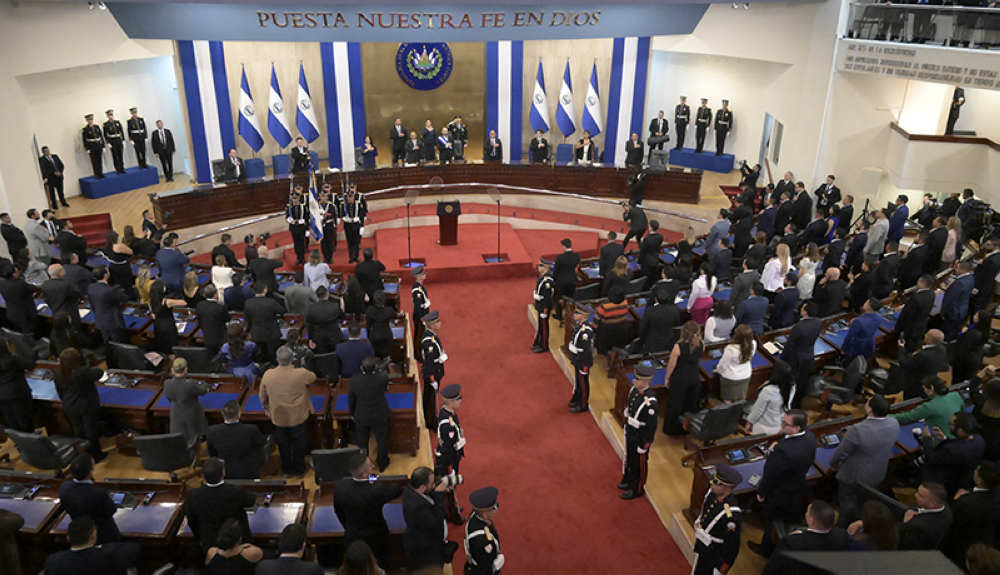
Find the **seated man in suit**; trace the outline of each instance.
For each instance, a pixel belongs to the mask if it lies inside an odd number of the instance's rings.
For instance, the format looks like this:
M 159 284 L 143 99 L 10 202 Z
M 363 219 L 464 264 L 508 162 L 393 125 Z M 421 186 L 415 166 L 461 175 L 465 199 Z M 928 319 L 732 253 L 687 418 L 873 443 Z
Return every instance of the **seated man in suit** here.
M 123 575 L 135 568 L 141 553 L 139 544 L 114 542 L 97 545 L 98 531 L 93 519 L 85 515 L 71 521 L 66 533 L 71 549 L 52 554 L 47 557 L 44 564 L 44 574 L 49 575 Z
M 833 508 L 823 500 L 816 499 L 809 505 L 805 516 L 807 528 L 795 530 L 783 538 L 778 544 L 776 549 L 777 553 L 772 554 L 761 575 L 812 575 L 826 572 L 814 569 L 791 559 L 782 552 L 787 551 L 846 551 L 850 542 L 846 531 L 835 525 L 835 514 Z
M 736 313 L 736 319 L 737 325 L 742 324 L 748 324 L 757 336 L 764 331 L 763 323 L 768 307 L 768 301 L 764 294 L 764 285 L 760 282 L 755 282 L 751 288 L 751 295 L 748 299 L 741 303 L 739 308 Z
M 121 535 L 114 519 L 117 507 L 112 501 L 107 490 L 93 484 L 94 459 L 89 453 L 80 453 L 73 461 L 70 466 L 71 479 L 63 482 L 59 489 L 60 503 L 72 520 L 87 516 L 91 518 L 97 529 L 97 542 L 101 544 L 121 540 Z
M 310 341 L 315 344 L 315 354 L 322 354 L 336 352 L 336 346 L 343 341 L 341 323 L 344 318 L 344 313 L 339 304 L 339 299 L 331 300 L 327 288 L 320 285 L 316 290 L 318 301 L 309 307 L 305 319 Z
M 824 317 L 841 313 L 847 290 L 847 283 L 840 278 L 840 268 L 830 268 L 825 270 L 825 274 L 823 278 L 819 280 L 814 288 L 813 299 L 819 306 L 819 317 Z
M 261 468 L 263 461 L 262 450 L 268 441 L 257 426 L 252 424 L 240 423 L 241 408 L 237 401 L 231 400 L 224 405 L 222 412 L 224 423 L 210 426 L 206 434 L 209 454 L 226 462 L 226 476 L 232 479 L 259 479 L 261 475 Z
M 877 312 L 881 307 L 881 302 L 873 298 L 868 300 L 863 304 L 862 313 L 852 321 L 842 347 L 845 365 L 849 364 L 854 358 L 861 356 L 868 362 L 875 349 L 875 338 L 879 331 L 880 317 Z
M 256 501 L 256 496 L 239 485 L 225 484 L 225 464 L 221 459 L 213 457 L 207 460 L 203 468 L 203 476 L 205 484 L 189 491 L 183 506 L 184 512 L 193 534 L 200 541 L 203 552 L 214 546 L 219 530 L 228 519 L 237 518 L 243 531 L 243 543 L 250 543 L 253 539 L 245 509 L 254 505 Z
M 902 389 L 904 393 L 904 400 L 923 397 L 922 381 L 927 377 L 949 369 L 947 351 L 944 345 L 944 334 L 940 330 L 930 329 L 924 336 L 924 346 L 911 354 L 900 357 L 898 366 L 889 372 L 887 393 L 895 393 Z
M 202 288 L 202 293 L 206 299 L 198 303 L 195 309 L 199 327 L 202 329 L 204 344 L 209 353 L 213 355 L 218 354 L 223 344 L 230 319 L 229 312 L 224 304 L 218 301 L 218 290 L 214 284 L 209 283 Z
M 388 431 L 391 412 L 386 397 L 390 383 L 387 371 L 379 368 L 376 356 L 367 356 L 362 361 L 360 373 L 352 377 L 348 394 L 349 404 L 349 412 L 356 426 L 356 442 L 364 454 L 368 454 L 369 436 L 374 435 L 378 449 L 377 462 L 379 471 L 383 472 L 388 466 L 390 461 L 388 449 Z
M 343 378 L 350 378 L 361 372 L 362 361 L 367 357 L 376 355 L 374 349 L 370 342 L 366 340 L 361 340 L 361 326 L 355 321 L 348 326 L 348 334 L 349 340 L 338 344 L 335 349 L 339 367 L 339 375 Z
M 797 287 L 798 275 L 793 273 L 788 273 L 785 278 L 783 288 L 779 290 L 775 296 L 774 304 L 770 316 L 769 325 L 772 330 L 780 329 L 792 325 L 795 320 L 795 314 L 799 303 L 800 293 Z
M 711 260 L 712 270 L 712 274 L 720 281 L 728 280 L 730 276 L 730 268 L 733 254 L 730 248 L 730 243 L 728 238 L 723 238 L 718 241 L 717 250 Z
M 382 512 L 384 505 L 401 496 L 403 491 L 400 486 L 391 483 L 368 480 L 374 471 L 373 465 L 366 455 L 360 453 L 354 455 L 349 462 L 349 469 L 351 476 L 335 482 L 334 497 L 334 510 L 345 529 L 344 545 L 348 546 L 356 540 L 361 540 L 368 544 L 381 565 L 387 565 L 390 535 L 388 526 Z
M 307 533 L 305 526 L 298 523 L 288 524 L 282 531 L 278 543 L 278 550 L 280 554 L 278 558 L 262 560 L 256 567 L 255 575 L 325 575 L 322 567 L 315 563 L 303 561 L 302 557 L 306 549 Z
M 952 510 L 947 506 L 948 496 L 946 489 L 940 484 L 929 481 L 925 481 L 920 484 L 914 497 L 917 505 L 916 509 L 907 510 L 902 523 L 897 524 L 899 539 L 898 550 L 936 550 L 947 533 L 952 521 Z

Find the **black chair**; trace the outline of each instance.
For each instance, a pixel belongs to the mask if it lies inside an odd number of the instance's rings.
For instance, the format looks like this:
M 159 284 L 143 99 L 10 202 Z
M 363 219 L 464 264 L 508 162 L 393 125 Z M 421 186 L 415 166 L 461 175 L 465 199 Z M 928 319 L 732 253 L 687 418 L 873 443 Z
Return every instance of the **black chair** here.
M 257 484 L 272 485 L 285 485 L 286 481 L 283 479 L 229 479 L 227 478 L 225 482 L 240 485 L 253 485 Z
M 598 299 L 600 296 L 600 283 L 593 283 L 577 288 L 574 293 L 573 299 L 577 301 L 581 301 L 594 299 Z
M 348 448 L 315 450 L 310 453 L 310 466 L 315 472 L 315 480 L 317 484 L 334 482 L 350 476 L 348 465 L 351 458 L 362 451 L 358 446 Z
M 44 470 L 55 470 L 61 473 L 79 453 L 83 452 L 89 446 L 89 442 L 75 437 L 54 436 L 48 437 L 39 433 L 28 433 L 8 428 L 4 431 L 14 442 L 24 463 L 33 467 Z
M 114 369 L 137 370 L 150 370 L 152 366 L 145 357 L 145 352 L 140 348 L 134 345 L 111 342 L 106 343 L 106 353 L 109 367 Z
M 212 374 L 222 372 L 221 365 L 218 355 L 210 353 L 208 349 L 203 347 L 196 347 L 174 346 L 173 351 L 176 357 L 185 359 L 188 363 L 188 369 L 190 373 L 197 373 Z
M 2 331 L 4 339 L 12 340 L 14 339 L 18 340 L 22 343 L 24 348 L 33 350 L 38 358 L 49 358 L 51 355 L 51 341 L 47 338 L 42 338 L 37 341 L 35 341 L 30 337 L 25 334 L 6 328 L 2 328 Z
M 633 295 L 643 292 L 643 288 L 647 280 L 646 276 L 642 276 L 633 279 L 630 281 L 626 290 L 626 296 Z
M 825 366 L 823 370 L 842 374 L 842 381 L 820 375 L 811 377 L 808 381 L 805 396 L 819 399 L 824 406 L 824 412 L 820 415 L 819 420 L 827 418 L 832 412 L 833 405 L 847 405 L 851 403 L 861 385 L 866 370 L 867 362 L 863 356 L 858 356 L 845 368 L 837 366 Z
M 683 415 L 680 419 L 690 433 L 690 437 L 701 441 L 706 445 L 712 445 L 717 441 L 737 432 L 740 420 L 742 417 L 746 401 L 738 401 L 728 404 L 722 404 L 703 411 Z M 685 449 L 694 449 L 699 446 L 688 441 L 688 436 L 685 436 Z
M 336 382 L 339 375 L 339 368 L 335 352 L 313 355 L 311 371 L 316 374 L 317 378 L 326 378 L 332 382 Z
M 182 434 L 174 433 L 173 434 L 134 436 L 134 445 L 140 458 L 143 469 L 150 471 L 167 472 L 171 481 L 177 481 L 183 477 L 175 472 L 179 469 L 192 468 L 195 461 L 196 451 L 187 441 Z M 184 477 L 190 477 L 194 475 L 193 469 Z

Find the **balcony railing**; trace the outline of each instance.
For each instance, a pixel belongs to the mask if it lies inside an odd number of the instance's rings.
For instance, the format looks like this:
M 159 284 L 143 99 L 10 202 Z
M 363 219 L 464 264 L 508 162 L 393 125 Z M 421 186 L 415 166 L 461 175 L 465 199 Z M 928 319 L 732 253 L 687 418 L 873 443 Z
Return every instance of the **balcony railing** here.
M 904 42 L 987 49 L 1000 46 L 1000 7 L 971 7 L 947 5 L 873 3 L 851 3 L 847 35 L 851 38 Z

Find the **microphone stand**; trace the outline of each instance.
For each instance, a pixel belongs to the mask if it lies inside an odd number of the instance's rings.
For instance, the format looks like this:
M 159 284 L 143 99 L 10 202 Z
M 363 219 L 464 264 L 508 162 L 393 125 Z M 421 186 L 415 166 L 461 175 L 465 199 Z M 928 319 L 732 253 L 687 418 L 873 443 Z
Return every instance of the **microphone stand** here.
M 497 254 L 495 263 L 504 263 L 501 254 L 501 213 L 500 213 L 502 197 L 498 189 L 494 187 L 490 187 L 487 191 L 492 200 L 496 202 L 497 206 Z
M 415 203 L 419 195 L 419 191 L 416 189 L 412 189 L 407 191 L 404 197 L 404 202 L 407 208 L 407 232 L 408 254 L 408 258 L 405 267 L 411 269 L 414 265 L 412 255 L 410 217 L 410 206 Z

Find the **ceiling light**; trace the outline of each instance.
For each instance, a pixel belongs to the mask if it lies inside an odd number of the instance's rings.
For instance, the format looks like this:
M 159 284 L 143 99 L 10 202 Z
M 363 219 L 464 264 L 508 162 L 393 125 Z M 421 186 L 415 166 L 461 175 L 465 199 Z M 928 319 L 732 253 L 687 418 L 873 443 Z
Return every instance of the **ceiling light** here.
M 750 5 L 749 3 L 744 3 L 743 6 L 744 9 L 747 10 L 749 9 Z M 103 10 L 103 1 L 101 4 Z
M 102 1 L 98 3 L 98 7 L 102 10 L 106 10 L 107 7 L 103 1 Z M 746 7 L 749 5 L 744 5 L 746 9 Z
M 95 4 L 92 2 L 88 2 L 88 6 L 90 10 L 93 10 L 95 8 Z M 735 9 L 735 5 L 734 3 L 734 7 Z
M 738 9 L 738 5 L 737 3 L 733 3 L 732 7 L 734 8 L 732 9 Z M 92 8 L 93 8 L 92 4 L 91 7 Z

